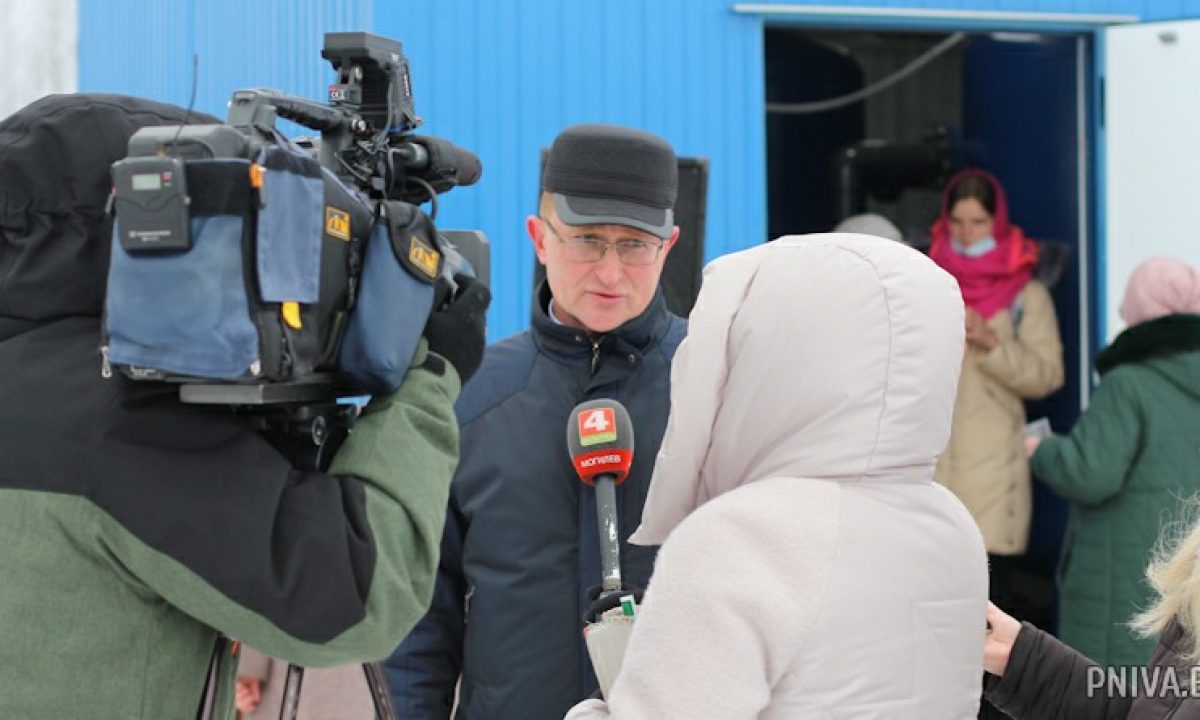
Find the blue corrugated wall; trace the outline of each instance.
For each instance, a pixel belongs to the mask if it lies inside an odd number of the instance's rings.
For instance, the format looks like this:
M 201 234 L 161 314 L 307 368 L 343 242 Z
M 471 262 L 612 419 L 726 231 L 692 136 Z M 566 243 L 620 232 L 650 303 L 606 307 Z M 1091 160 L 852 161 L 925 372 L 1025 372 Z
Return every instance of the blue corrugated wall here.
M 199 56 L 196 108 L 224 117 L 226 103 L 233 90 L 246 87 L 270 87 L 321 99 L 331 76 L 330 65 L 319 56 L 324 31 L 369 29 L 374 23 L 374 3 L 366 0 L 92 0 L 79 0 L 79 85 L 81 90 L 130 93 L 186 106 L 191 90 L 193 52 Z
M 762 113 L 761 30 L 757 19 L 732 15 L 723 4 L 685 0 L 615 0 L 599 3 L 582 0 L 530 0 L 518 3 L 411 1 L 394 5 L 381 1 L 376 10 L 376 27 L 381 33 L 402 38 L 412 63 L 419 112 L 427 118 L 429 130 L 474 148 L 484 162 L 484 177 L 477 189 L 452 193 L 446 199 L 446 225 L 475 223 L 494 240 L 493 278 L 499 299 L 489 322 L 501 335 L 523 327 L 528 319 L 533 256 L 522 222 L 536 207 L 540 150 L 566 125 L 582 122 L 609 122 L 636 126 L 665 136 L 681 155 L 709 157 L 708 258 L 765 240 L 764 122 Z
M 488 327 L 493 340 L 523 328 L 527 323 L 533 255 L 522 224 L 536 201 L 538 153 L 567 124 L 589 120 L 631 124 L 662 134 L 684 155 L 706 156 L 711 162 L 706 257 L 711 257 L 763 241 L 766 226 L 762 16 L 733 13 L 731 0 L 354 0 L 80 0 L 80 89 L 132 93 L 186 105 L 190 90 L 192 52 L 200 53 L 197 108 L 222 116 L 232 90 L 262 85 L 320 99 L 332 73 L 319 54 L 324 31 L 366 30 L 401 39 L 412 65 L 417 112 L 428 120 L 426 129 L 477 151 L 485 165 L 483 180 L 475 188 L 457 190 L 442 198 L 441 227 L 480 227 L 492 238 L 495 299 Z M 903 1 L 844 2 L 821 0 L 820 6 L 871 5 L 879 7 L 1132 14 L 1145 20 L 1200 16 L 1200 0 L 1031 0 L 1023 2 Z

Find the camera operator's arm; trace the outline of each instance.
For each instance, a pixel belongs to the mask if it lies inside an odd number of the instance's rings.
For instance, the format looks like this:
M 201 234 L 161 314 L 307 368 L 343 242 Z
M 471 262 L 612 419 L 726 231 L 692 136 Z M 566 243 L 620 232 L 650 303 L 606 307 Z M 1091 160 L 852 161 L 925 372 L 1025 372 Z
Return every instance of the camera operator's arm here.
M 422 410 L 420 404 L 405 397 L 411 385 L 421 386 L 428 375 L 458 376 L 464 384 L 478 367 L 483 354 L 485 313 L 491 297 L 487 287 L 471 278 L 458 276 L 459 294 L 450 307 L 431 314 L 425 332 L 430 355 L 423 357 L 420 350 L 401 390 L 389 398 L 373 400 L 332 463 L 331 473 L 363 478 L 367 497 L 367 518 L 370 528 L 375 530 L 376 564 L 373 578 L 357 577 L 368 582 L 366 618 L 323 648 L 297 646 L 284 652 L 250 641 L 270 654 L 311 665 L 339 662 L 336 657 L 317 657 L 337 653 L 342 644 L 359 659 L 383 659 L 429 607 L 448 497 L 448 486 L 457 458 L 457 423 L 452 411 L 454 393 L 448 393 L 435 414 Z M 406 452 L 414 442 L 431 445 L 453 460 L 450 464 L 435 463 L 423 468 Z M 386 468 L 404 480 L 402 486 L 371 482 L 366 479 Z M 368 646 L 372 649 L 363 657 L 356 648 Z M 296 659 L 315 650 L 312 660 Z M 281 639 L 283 649 L 294 643 Z M 446 360 L 457 372 L 448 371 Z
M 143 546 L 115 536 L 109 546 L 121 565 L 178 610 L 273 657 L 310 667 L 380 659 L 386 656 L 424 612 L 431 596 L 449 484 L 457 459 L 457 428 L 452 406 L 459 384 L 456 374 L 422 345 L 399 391 L 372 400 L 335 457 L 329 473 L 296 470 L 262 438 L 249 429 L 211 449 L 211 457 L 193 459 L 213 474 L 207 480 L 214 506 L 198 497 L 193 508 L 166 508 L 152 530 L 170 533 Z M 179 493 L 179 485 L 164 477 L 165 492 Z M 186 468 L 192 483 L 199 469 Z
M 457 461 L 457 424 L 452 405 L 460 385 L 457 361 L 474 353 L 429 353 L 423 340 L 399 391 L 372 400 L 326 472 L 298 470 L 243 419 L 214 409 L 181 405 L 169 388 L 122 382 L 109 412 L 102 418 L 91 418 L 96 446 L 87 452 L 94 476 L 113 479 L 95 486 L 90 500 L 108 512 L 91 531 L 99 535 L 103 556 L 123 578 L 164 600 L 164 613 L 186 615 L 282 660 L 312 667 L 383 659 L 425 612 L 433 589 L 450 479 Z M 444 326 L 456 329 L 429 343 L 436 352 L 448 336 L 461 347 L 482 346 L 485 290 L 462 294 L 450 308 L 435 314 Z M 464 361 L 463 375 L 474 369 Z

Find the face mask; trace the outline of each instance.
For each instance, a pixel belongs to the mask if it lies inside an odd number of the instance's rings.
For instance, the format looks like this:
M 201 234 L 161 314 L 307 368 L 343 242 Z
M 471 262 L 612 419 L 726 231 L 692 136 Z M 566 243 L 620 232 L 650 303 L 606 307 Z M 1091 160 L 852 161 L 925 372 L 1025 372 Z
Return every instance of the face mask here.
M 991 235 L 981 239 L 969 246 L 964 246 L 956 240 L 952 239 L 952 248 L 959 254 L 971 258 L 975 258 L 985 254 L 996 248 L 997 244 L 995 239 Z

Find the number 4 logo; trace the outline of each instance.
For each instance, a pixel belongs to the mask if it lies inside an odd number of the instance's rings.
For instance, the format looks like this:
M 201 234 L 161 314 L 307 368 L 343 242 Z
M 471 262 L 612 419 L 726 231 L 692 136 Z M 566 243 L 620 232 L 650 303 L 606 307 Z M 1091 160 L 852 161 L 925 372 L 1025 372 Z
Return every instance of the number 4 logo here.
M 617 437 L 615 418 L 615 411 L 611 408 L 597 408 L 581 414 L 578 419 L 580 442 L 582 446 L 588 446 L 615 441 Z

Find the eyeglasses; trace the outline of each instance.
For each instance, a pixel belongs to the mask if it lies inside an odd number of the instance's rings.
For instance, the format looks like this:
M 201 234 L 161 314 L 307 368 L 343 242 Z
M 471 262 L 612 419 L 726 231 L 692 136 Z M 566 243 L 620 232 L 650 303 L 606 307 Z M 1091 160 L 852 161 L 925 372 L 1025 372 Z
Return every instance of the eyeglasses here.
M 582 263 L 592 263 L 601 261 L 609 249 L 615 250 L 622 264 L 629 266 L 642 266 L 654 264 L 664 244 L 629 238 L 621 239 L 615 242 L 608 242 L 591 235 L 582 235 L 563 238 L 548 220 L 539 216 L 544 225 L 563 245 L 565 257 L 571 262 Z

